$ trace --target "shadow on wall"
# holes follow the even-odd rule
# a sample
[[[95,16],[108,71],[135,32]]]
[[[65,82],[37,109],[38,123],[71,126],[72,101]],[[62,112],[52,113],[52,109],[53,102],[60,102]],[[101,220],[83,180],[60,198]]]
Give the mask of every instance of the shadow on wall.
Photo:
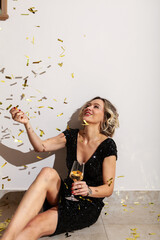
[[[36,157],[39,156],[43,160],[55,154],[55,158],[54,167],[62,178],[66,177],[67,173],[66,160],[66,149],[62,149],[52,152],[36,152],[33,150],[29,151],[31,152],[24,153],[16,149],[10,148],[0,143],[0,156],[4,159],[9,163],[15,166],[21,166],[30,164],[41,161]],[[81,128],[81,124],[78,118],[79,110],[81,109],[77,109],[72,115],[70,119],[67,124],[68,124],[70,128]]]

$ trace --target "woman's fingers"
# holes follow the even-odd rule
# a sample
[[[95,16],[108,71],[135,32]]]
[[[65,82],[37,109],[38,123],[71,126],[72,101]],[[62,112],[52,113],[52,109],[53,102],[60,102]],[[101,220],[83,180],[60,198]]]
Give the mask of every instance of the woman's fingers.
[[[86,196],[88,193],[88,186],[85,181],[76,181],[78,182],[74,182],[72,185],[72,193],[75,195],[79,195]]]
[[[17,107],[15,107],[11,109],[10,112],[12,116],[12,119],[21,123],[27,123],[28,119],[28,117],[24,114],[23,110],[22,112],[20,108],[19,110]]]

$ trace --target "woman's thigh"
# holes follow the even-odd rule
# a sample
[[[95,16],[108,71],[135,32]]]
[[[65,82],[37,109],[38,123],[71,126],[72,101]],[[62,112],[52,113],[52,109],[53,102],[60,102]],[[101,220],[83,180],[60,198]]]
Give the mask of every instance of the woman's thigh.
[[[50,235],[54,233],[56,229],[58,221],[58,207],[54,207],[44,212],[37,215],[34,219],[30,221],[24,229],[18,236],[16,239],[17,240],[28,240],[28,239],[32,240],[36,240],[41,237],[44,236]]]

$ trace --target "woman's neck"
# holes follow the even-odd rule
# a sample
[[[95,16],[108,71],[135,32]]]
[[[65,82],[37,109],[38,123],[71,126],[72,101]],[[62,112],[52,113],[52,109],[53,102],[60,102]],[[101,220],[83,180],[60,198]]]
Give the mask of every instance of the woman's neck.
[[[98,127],[94,125],[87,125],[89,126],[85,126],[83,130],[81,130],[81,134],[83,138],[86,142],[98,141],[102,139],[102,135],[99,130],[99,127]]]

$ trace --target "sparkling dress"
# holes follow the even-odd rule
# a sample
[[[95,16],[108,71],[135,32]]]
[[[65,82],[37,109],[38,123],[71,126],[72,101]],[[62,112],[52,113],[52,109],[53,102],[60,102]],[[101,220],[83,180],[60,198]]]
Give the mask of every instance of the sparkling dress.
[[[79,129],[70,129],[63,132],[66,138],[67,155],[66,162],[68,170],[68,176],[65,180],[61,180],[60,196],[58,206],[58,222],[56,230],[51,236],[66,232],[69,232],[87,227],[88,227],[96,222],[99,216],[104,205],[103,200],[105,198],[98,198],[78,196],[74,196],[80,201],[71,201],[64,198],[71,195],[71,186],[73,182],[69,177],[70,171],[72,167],[73,162],[77,159],[77,140]],[[102,166],[104,158],[115,154],[117,160],[117,148],[115,143],[112,138],[107,138],[98,146],[96,150],[85,164],[84,172],[84,176],[83,180],[86,181],[88,186],[98,186],[103,185]],[[49,205],[46,198],[43,209],[46,210],[53,207]]]

